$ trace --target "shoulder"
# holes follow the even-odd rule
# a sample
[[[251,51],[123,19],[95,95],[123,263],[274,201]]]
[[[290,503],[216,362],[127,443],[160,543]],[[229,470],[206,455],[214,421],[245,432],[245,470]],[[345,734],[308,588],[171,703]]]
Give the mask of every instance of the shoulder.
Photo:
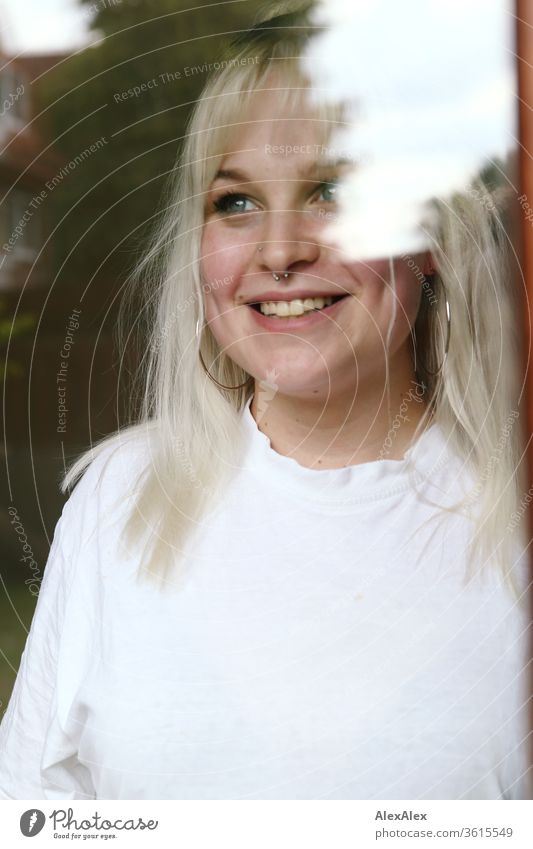
[[[63,508],[59,524],[63,524],[71,533],[94,528],[95,523],[104,524],[117,519],[129,509],[152,462],[154,444],[155,426],[150,424],[132,426],[109,436],[79,456],[70,467],[64,481],[68,488],[69,496]]]
[[[468,496],[475,484],[475,478],[471,464],[458,443],[454,433],[450,431],[436,418],[425,430],[407,454],[413,461],[428,494],[438,499],[440,506],[449,508],[459,500]]]

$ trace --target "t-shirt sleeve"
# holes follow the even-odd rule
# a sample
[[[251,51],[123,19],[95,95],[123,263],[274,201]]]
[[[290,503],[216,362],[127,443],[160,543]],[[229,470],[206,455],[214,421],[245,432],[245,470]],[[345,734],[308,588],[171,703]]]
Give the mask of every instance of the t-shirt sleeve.
[[[66,504],[56,526],[40,589],[36,607],[12,694],[0,728],[0,799],[95,798],[89,774],[85,767],[77,762],[75,742],[64,733],[61,722],[59,673],[62,642],[71,639],[65,628],[71,591],[77,579],[79,548],[86,529],[87,511],[95,510],[90,498],[90,480],[93,476],[90,469],[78,484]],[[80,666],[86,661],[80,656]]]

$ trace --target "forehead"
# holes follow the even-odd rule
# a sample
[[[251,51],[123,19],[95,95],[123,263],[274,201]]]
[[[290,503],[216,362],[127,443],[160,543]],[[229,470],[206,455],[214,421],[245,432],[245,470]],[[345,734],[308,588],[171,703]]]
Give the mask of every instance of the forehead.
[[[334,126],[331,115],[311,103],[307,91],[291,89],[287,92],[265,89],[251,93],[244,110],[239,113],[239,119],[227,136],[225,157],[240,160],[256,160],[266,157],[283,162],[290,161],[303,169],[310,163],[328,158],[328,145]]]

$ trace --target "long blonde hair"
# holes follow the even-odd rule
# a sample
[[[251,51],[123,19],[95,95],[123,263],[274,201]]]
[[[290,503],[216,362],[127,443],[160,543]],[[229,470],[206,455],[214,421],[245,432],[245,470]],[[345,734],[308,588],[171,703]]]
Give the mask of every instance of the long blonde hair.
[[[245,124],[249,99],[263,87],[274,63],[283,84],[279,92],[279,106],[301,103],[302,89],[309,85],[298,60],[311,34],[305,12],[269,18],[238,38],[217,65],[191,115],[184,143],[168,188],[164,213],[145,255],[128,282],[130,294],[142,296],[143,312],[133,322],[147,341],[135,381],[142,403],[135,423],[102,440],[74,462],[61,484],[64,493],[98,454],[137,432],[149,433],[151,463],[140,479],[136,502],[124,528],[124,542],[138,551],[144,538],[141,574],[159,581],[176,580],[175,564],[184,553],[209,505],[217,503],[241,458],[240,413],[253,391],[253,379],[221,349],[204,321],[204,284],[199,273],[204,197],[225,153],[225,142],[237,123]],[[508,531],[525,483],[522,458],[525,442],[517,412],[520,396],[518,335],[513,330],[517,312],[509,265],[507,237],[499,206],[479,179],[464,192],[434,203],[438,212],[428,230],[437,271],[432,283],[433,299],[423,295],[414,330],[414,363],[419,380],[427,386],[428,409],[445,432],[450,450],[463,460],[476,482],[473,492],[453,509],[473,511],[472,539],[467,557],[468,565],[496,560],[511,588],[516,588],[511,573],[518,551],[516,535]],[[326,135],[340,121],[341,111],[327,99],[313,107]],[[203,329],[199,347],[212,376],[221,384],[244,387],[235,391],[223,390],[207,377],[198,357],[197,322]],[[448,301],[452,319],[449,351],[439,375],[431,375],[443,362]],[[131,332],[130,299],[124,299],[122,323]]]

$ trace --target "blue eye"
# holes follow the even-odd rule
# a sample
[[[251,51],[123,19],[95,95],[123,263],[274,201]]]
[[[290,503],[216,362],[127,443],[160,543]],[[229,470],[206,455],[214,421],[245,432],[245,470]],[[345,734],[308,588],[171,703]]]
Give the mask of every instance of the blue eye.
[[[213,202],[213,205],[216,210],[222,213],[238,213],[248,211],[244,208],[249,199],[244,195],[233,192],[228,192]]]
[[[337,199],[336,194],[338,187],[337,181],[324,181],[320,186],[319,190],[319,194],[328,194],[331,196],[327,197],[322,198],[327,202],[336,202]]]
[[[245,206],[249,203],[253,205],[253,202],[246,195],[231,191],[224,194],[213,202],[213,208],[219,213],[229,215],[243,213],[251,210]],[[335,203],[337,199],[336,194],[338,187],[338,181],[334,180],[321,182],[317,194],[322,202],[331,203]]]

